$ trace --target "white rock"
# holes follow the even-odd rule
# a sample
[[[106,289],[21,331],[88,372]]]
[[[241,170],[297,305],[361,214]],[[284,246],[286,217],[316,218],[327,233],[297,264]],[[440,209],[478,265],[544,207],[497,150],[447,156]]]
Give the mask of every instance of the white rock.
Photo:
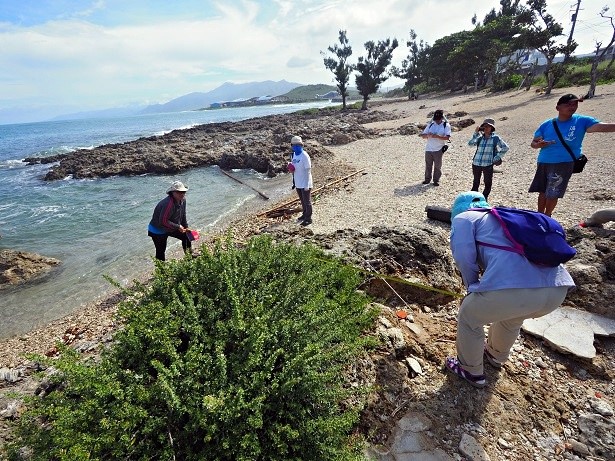
[[[489,456],[484,449],[478,442],[475,438],[467,434],[463,434],[461,440],[459,447],[460,452],[471,461],[491,461]]]

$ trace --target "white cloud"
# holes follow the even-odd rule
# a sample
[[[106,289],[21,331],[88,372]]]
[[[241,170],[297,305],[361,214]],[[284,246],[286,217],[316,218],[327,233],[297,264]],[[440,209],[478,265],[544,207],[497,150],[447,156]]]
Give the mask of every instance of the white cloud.
[[[96,0],[86,9],[50,16],[49,20],[26,26],[0,22],[0,107],[23,106],[29,104],[49,104],[81,106],[85,109],[118,106],[137,101],[145,103],[162,102],[193,91],[208,91],[227,81],[239,82],[284,79],[301,83],[332,83],[332,74],[324,68],[321,53],[337,41],[339,29],[346,30],[353,49],[353,60],[364,53],[364,41],[397,38],[401,44],[394,54],[394,63],[399,64],[407,52],[405,45],[410,29],[414,29],[420,38],[431,44],[438,38],[471,27],[471,17],[476,13],[480,21],[491,8],[499,8],[499,3],[481,4],[479,10],[470,1],[436,0],[301,0],[192,2],[192,8],[202,4],[203,11],[183,11],[181,6],[190,2],[181,0],[175,8],[180,15],[166,18],[163,13],[147,19],[142,13],[157,2],[140,4],[141,10],[122,18],[123,9],[111,10],[113,1]],[[592,37],[607,39],[612,32],[609,25],[598,17],[602,0],[586,0],[579,16],[575,37],[584,44],[579,50],[588,51],[593,47]],[[550,12],[569,30],[570,3],[556,0]],[[102,12],[116,21],[96,21]]]

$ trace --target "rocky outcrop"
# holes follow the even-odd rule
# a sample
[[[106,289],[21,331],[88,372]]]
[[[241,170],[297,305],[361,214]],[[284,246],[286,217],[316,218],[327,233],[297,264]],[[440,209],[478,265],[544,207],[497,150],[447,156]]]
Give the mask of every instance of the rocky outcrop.
[[[61,264],[59,260],[31,253],[6,249],[0,251],[0,290],[5,289],[26,283],[41,278],[49,273],[55,267]]]
[[[615,319],[615,312],[612,307],[612,301],[615,297],[615,230],[606,228],[593,227],[589,228],[576,227],[567,229],[567,238],[577,251],[577,255],[565,265],[576,283],[576,289],[568,294],[566,303],[583,310]]]
[[[196,167],[218,165],[224,169],[252,169],[272,176],[285,171],[289,153],[290,138],[296,134],[303,138],[310,155],[314,158],[332,155],[324,146],[346,144],[362,138],[378,136],[378,131],[362,127],[364,123],[390,119],[392,114],[376,111],[360,111],[334,112],[321,110],[315,113],[311,112],[269,116],[242,121],[205,124],[188,129],[176,130],[161,136],[152,136],[124,143],[104,145],[90,150],[83,149],[67,154],[42,158],[35,157],[24,159],[29,164],[54,164],[45,176],[45,180],[57,180],[71,176],[76,179],[117,176],[127,176],[147,174],[172,174]]]

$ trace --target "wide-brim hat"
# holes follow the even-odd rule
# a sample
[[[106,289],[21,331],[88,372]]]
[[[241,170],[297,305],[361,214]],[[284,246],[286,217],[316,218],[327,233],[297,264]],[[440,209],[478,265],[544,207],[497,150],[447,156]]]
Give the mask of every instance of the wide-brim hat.
[[[303,142],[301,137],[299,136],[293,136],[291,139],[291,145],[303,145]]]
[[[491,208],[491,207],[486,200],[483,194],[478,192],[473,191],[461,192],[463,193],[458,194],[453,203],[451,210],[451,219],[452,219],[459,214],[468,210],[471,208]]]
[[[180,181],[173,181],[167,191],[167,193],[176,192],[174,191],[180,192],[184,192],[188,191],[188,187],[187,187]]]
[[[495,120],[490,118],[487,118],[482,122],[481,127],[487,125],[491,126],[493,131],[495,131]]]

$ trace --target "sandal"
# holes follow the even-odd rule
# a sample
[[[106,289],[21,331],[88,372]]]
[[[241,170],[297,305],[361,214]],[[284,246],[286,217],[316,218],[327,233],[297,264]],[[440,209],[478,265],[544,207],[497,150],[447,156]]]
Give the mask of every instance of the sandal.
[[[446,357],[445,368],[466,381],[471,385],[477,388],[482,388],[486,386],[486,382],[485,375],[474,375],[463,369],[461,365],[456,357]]]
[[[503,365],[503,363],[499,361],[488,352],[486,345],[485,346],[484,353],[484,357],[488,363],[492,366],[497,369],[501,369]]]

